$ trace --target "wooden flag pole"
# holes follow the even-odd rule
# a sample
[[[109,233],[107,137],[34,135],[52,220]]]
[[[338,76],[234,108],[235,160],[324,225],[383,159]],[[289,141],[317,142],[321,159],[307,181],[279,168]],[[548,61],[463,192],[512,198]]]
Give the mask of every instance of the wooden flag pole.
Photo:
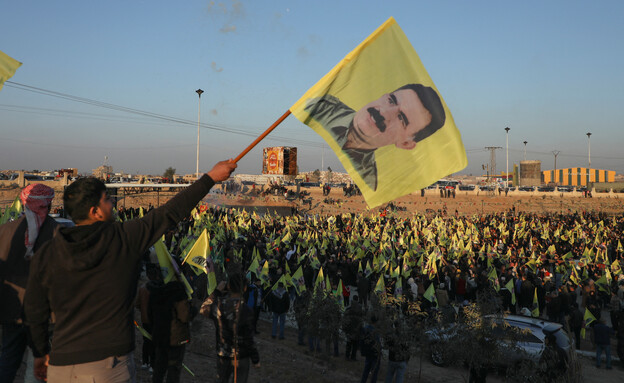
[[[233,162],[236,163],[250,151],[262,140],[270,133],[292,113],[288,110],[276,121],[261,135],[256,139],[242,152],[235,158]]]

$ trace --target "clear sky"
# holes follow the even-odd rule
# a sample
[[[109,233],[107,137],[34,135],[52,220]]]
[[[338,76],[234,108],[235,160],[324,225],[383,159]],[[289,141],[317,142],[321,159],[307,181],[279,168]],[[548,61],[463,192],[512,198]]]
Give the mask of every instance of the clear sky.
[[[505,170],[505,127],[509,126],[509,167],[523,159],[526,140],[527,159],[542,160],[542,169],[554,168],[552,150],[560,150],[556,167],[588,166],[587,132],[591,132],[591,166],[624,173],[624,73],[623,24],[624,0],[581,1],[419,1],[301,1],[291,0],[243,1],[81,0],[45,1],[21,0],[3,4],[0,25],[0,50],[24,64],[0,92],[0,169],[55,169],[74,166],[84,173],[102,164],[105,156],[116,171],[161,174],[170,165],[182,173],[194,173],[198,108],[197,87],[205,91],[201,99],[201,167],[205,172],[218,160],[234,157],[283,114],[302,94],[389,17],[393,15],[413,45],[452,112],[467,151],[469,164],[462,174],[478,174],[490,155],[485,146],[497,146],[497,170]],[[300,172],[329,167],[344,171],[333,152],[312,130],[291,116],[239,163],[239,173],[261,173],[261,148],[267,146],[297,146]]]

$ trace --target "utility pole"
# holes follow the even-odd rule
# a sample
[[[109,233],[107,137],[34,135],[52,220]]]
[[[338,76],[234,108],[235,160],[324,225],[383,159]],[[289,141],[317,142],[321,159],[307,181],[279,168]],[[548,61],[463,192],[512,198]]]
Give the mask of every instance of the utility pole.
[[[502,147],[485,147],[485,149],[490,150],[490,174],[496,175],[496,152],[494,152],[498,149],[502,149]]]
[[[505,181],[505,185],[506,191],[509,186],[508,177],[508,167],[509,163],[508,159],[508,147],[509,149],[508,140],[508,135],[510,128],[508,127],[505,128],[506,134],[506,168]]]
[[[590,178],[591,170],[591,154],[590,156],[591,151],[590,138],[592,134],[591,132],[586,133],[586,134],[588,138],[588,168],[587,185],[588,191],[589,189],[590,184],[591,176]]]
[[[201,100],[201,96],[204,91],[200,89],[197,89],[196,92],[197,93],[199,97],[198,106],[198,112],[197,133],[197,143],[196,164],[196,177],[198,180],[200,176],[199,171],[199,164],[200,142],[200,114]]]
[[[552,152],[554,156],[554,175],[553,180],[556,186],[557,185],[558,185],[557,165],[557,157],[559,153],[560,155],[560,151],[556,150],[553,150]]]

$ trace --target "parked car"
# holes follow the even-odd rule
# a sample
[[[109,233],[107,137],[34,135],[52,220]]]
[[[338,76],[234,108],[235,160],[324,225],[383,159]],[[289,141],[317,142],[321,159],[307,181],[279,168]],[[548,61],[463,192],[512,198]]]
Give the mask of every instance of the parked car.
[[[552,192],[556,189],[554,187],[550,186],[541,186],[537,188],[537,191],[542,192]]]
[[[474,185],[466,185],[461,184],[457,186],[460,191],[474,191],[476,186]]]
[[[535,188],[532,186],[522,186],[518,187],[518,190],[521,191],[531,192],[535,191]]]
[[[482,191],[495,191],[496,187],[492,185],[481,185],[480,187],[479,185],[479,190]]]
[[[500,343],[502,350],[508,350],[500,360],[505,364],[501,365],[494,365],[491,367],[502,368],[512,368],[525,361],[538,363],[545,347],[545,339],[547,334],[553,334],[559,346],[570,356],[574,351],[573,341],[561,324],[541,319],[517,315],[507,315],[503,317],[489,316],[485,318],[491,318],[493,322],[492,330],[490,339]],[[432,330],[427,333],[430,351],[430,356],[434,365],[443,366],[447,364],[444,353],[445,348],[454,342],[453,336],[458,336],[460,324],[456,324],[441,331]],[[510,336],[511,332],[504,330],[507,328],[514,330],[515,335]]]
[[[557,191],[562,192],[571,192],[575,189],[571,186],[558,186],[557,189]]]

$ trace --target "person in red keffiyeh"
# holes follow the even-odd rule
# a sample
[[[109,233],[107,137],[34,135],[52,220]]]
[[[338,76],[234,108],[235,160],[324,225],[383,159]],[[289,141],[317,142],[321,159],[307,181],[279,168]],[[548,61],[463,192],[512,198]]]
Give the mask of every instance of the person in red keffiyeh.
[[[25,236],[26,257],[32,257],[33,253],[33,249],[40,229],[50,210],[51,204],[54,197],[54,190],[51,188],[42,184],[32,184],[21,190],[20,199],[24,207],[25,215],[28,225],[28,229]]]
[[[21,364],[27,344],[27,329],[24,324],[24,320],[22,307],[29,274],[30,265],[33,254],[46,242],[52,238],[57,224],[54,219],[48,216],[54,195],[54,190],[42,184],[31,184],[22,190],[20,197],[26,213],[16,220],[0,226],[0,322],[2,326],[2,348],[0,352],[0,382],[12,382]]]

